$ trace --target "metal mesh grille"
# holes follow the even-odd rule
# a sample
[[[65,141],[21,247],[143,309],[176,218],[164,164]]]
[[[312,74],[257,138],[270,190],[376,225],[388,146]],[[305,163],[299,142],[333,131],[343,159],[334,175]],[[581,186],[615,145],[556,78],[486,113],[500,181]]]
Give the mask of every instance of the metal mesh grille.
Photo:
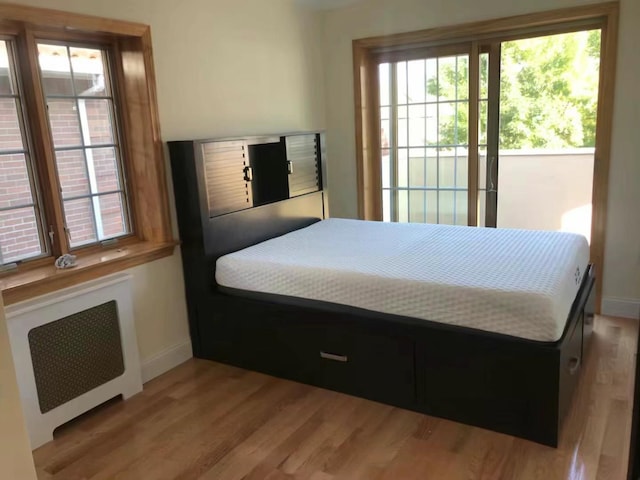
[[[41,413],[45,413],[123,374],[124,366],[116,300],[103,304],[33,329],[29,332],[28,336]]]

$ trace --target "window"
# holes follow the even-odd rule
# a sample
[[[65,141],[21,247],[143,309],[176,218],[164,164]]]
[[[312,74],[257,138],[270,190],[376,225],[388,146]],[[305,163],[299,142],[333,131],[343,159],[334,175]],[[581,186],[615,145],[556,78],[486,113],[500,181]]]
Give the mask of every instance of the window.
[[[1,191],[0,238],[3,262],[17,262],[40,257],[49,253],[55,254],[131,234],[126,185],[122,161],[122,149],[115,109],[113,78],[109,64],[109,51],[103,46],[79,46],[69,43],[37,41],[38,74],[48,117],[48,133],[51,137],[59,191],[47,190],[34,173],[34,162],[43,162],[47,159],[34,156],[29,146],[39,139],[30,138],[28,124],[35,120],[25,115],[24,93],[15,54],[15,41],[7,39],[0,44],[1,77],[0,118],[2,125],[0,136],[0,187]],[[63,218],[47,218],[39,202],[52,203],[61,202]],[[58,253],[52,245],[55,222],[60,222],[66,237],[60,241],[62,248]]]
[[[38,199],[33,167],[33,156],[29,147],[24,116],[24,99],[16,77],[15,59],[11,43],[3,39],[0,43],[0,235],[1,255],[3,262],[13,262],[45,255],[48,247],[45,241],[41,211]]]
[[[7,304],[172,254],[175,245],[170,222],[163,153],[157,112],[150,30],[147,25],[0,3],[0,189],[0,264],[4,265],[0,285]],[[59,275],[53,267],[53,259],[65,253],[72,253],[78,256],[78,266]]]
[[[112,80],[108,63],[108,52],[102,49],[43,43],[38,43],[38,55],[41,79],[47,106],[48,116],[55,153],[55,159],[63,204],[65,227],[70,247],[73,248],[121,236],[130,233],[127,210],[125,181],[122,174],[121,149],[114,107]]]

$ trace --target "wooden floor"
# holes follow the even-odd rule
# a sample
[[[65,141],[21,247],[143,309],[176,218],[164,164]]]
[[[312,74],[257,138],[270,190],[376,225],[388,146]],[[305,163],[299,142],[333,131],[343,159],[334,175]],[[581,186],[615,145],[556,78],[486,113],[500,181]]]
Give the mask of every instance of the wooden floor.
[[[432,479],[436,480],[513,479],[585,479],[622,480],[626,476],[637,332],[637,321],[598,318],[592,347],[557,450],[504,435],[408,411],[203,360],[192,360],[145,385],[144,392],[124,402],[113,402],[63,428],[54,441],[33,452],[40,479],[124,479],[147,480],[176,479],[210,479],[329,480],[346,479],[389,480]]]

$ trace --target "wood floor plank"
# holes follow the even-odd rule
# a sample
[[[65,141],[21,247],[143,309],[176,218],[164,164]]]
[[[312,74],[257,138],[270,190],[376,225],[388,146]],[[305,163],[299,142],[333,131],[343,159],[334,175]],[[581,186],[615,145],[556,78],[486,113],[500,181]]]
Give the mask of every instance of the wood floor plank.
[[[574,398],[561,433],[559,447],[555,449],[505,435],[441,419],[204,360],[192,360],[146,384],[143,392],[126,401],[111,402],[57,431],[55,440],[33,452],[39,480],[360,480],[570,480],[624,480],[626,472],[636,357],[637,321],[598,317],[592,342]]]

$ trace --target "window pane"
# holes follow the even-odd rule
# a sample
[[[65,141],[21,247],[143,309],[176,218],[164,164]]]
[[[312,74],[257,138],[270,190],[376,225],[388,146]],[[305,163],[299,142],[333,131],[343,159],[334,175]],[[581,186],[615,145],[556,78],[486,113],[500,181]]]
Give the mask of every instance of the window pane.
[[[8,51],[7,44],[5,41],[0,40],[0,95],[9,95],[14,94],[15,91],[13,83],[13,77],[10,68],[11,64]]]
[[[468,184],[468,150],[465,148],[456,148],[457,161],[456,170],[456,188],[467,188]]]
[[[453,225],[455,216],[454,213],[454,204],[455,192],[449,191],[438,191],[439,199],[439,223],[442,224]]]
[[[105,75],[104,61],[102,51],[98,49],[70,47],[71,63],[75,88],[75,94],[78,96],[110,96],[110,88],[108,76]]]
[[[426,216],[425,206],[426,204],[426,199],[425,192],[421,190],[414,190],[409,193],[410,204],[409,221],[416,223],[421,223],[425,222]]]
[[[408,222],[409,218],[408,191],[406,190],[399,190],[397,198],[398,198],[397,212],[398,216],[398,222],[404,223]]]
[[[81,132],[79,123],[76,100],[72,99],[48,99],[48,111],[52,136],[55,148],[66,147],[75,147],[82,146]]]
[[[110,100],[88,100],[78,99],[78,108],[80,119],[82,126],[85,145],[113,144],[113,136]]]
[[[388,222],[392,221],[391,212],[391,191],[384,188],[382,192],[383,210],[383,221]]]
[[[41,245],[41,240],[38,231],[38,221],[33,207],[24,208],[0,211],[0,244],[2,251],[3,263],[9,263],[40,255],[43,251]]]
[[[19,117],[15,98],[0,98],[0,150],[24,150],[23,142],[19,120]]]
[[[488,73],[489,69],[488,62],[488,54],[483,52],[480,56],[480,86],[479,93],[481,99],[488,99]]]
[[[456,99],[456,57],[442,57],[438,59],[438,101],[450,101]]]
[[[70,243],[71,247],[76,247],[90,243],[94,243],[98,240],[96,235],[94,218],[92,204],[92,200],[88,198],[82,198],[74,200],[64,201],[65,218],[70,237]]]
[[[487,144],[487,133],[488,111],[488,101],[479,101],[479,144]]]
[[[408,149],[402,148],[398,149],[397,162],[397,187],[406,188],[408,185]]]
[[[486,190],[479,189],[478,194],[478,211],[477,216],[478,222],[478,226],[482,227],[486,226]]]
[[[426,91],[425,82],[425,60],[408,61],[408,91],[409,103],[421,103],[425,102],[425,95]]]
[[[390,66],[387,62],[379,65],[379,73],[380,95],[380,106],[390,105]]]
[[[95,148],[95,149],[86,149],[87,159],[89,162],[93,161],[93,167],[96,180],[96,188],[99,193],[121,190],[117,160],[115,148]]]
[[[397,104],[407,104],[407,62],[400,62],[396,64],[397,84]]]
[[[456,161],[454,150],[447,150],[441,149],[439,153],[439,188],[453,188],[455,179],[455,159]]]
[[[102,239],[115,237],[127,233],[125,218],[125,210],[123,204],[121,194],[104,195],[99,197],[100,213],[100,218],[101,224],[98,225],[98,230]]]
[[[467,100],[469,97],[469,78],[468,55],[457,56],[457,73],[456,77],[457,91],[457,100]]]
[[[426,196],[427,205],[426,218],[426,223],[438,223],[438,191],[427,191]]]
[[[426,107],[426,144],[434,146],[438,144],[438,104],[428,104]]]
[[[426,128],[425,123],[425,105],[411,105],[409,108],[409,146],[420,146],[425,144],[425,132]]]
[[[399,147],[404,147],[408,146],[408,137],[407,124],[408,120],[406,119],[399,118],[397,122],[397,141]]]
[[[26,160],[24,154],[14,154],[12,155],[0,155],[0,209],[29,205],[33,205],[33,201],[29,176]]]
[[[426,173],[426,182],[425,186],[431,188],[438,188],[438,156],[436,148],[427,148]]]
[[[433,102],[438,100],[438,86],[437,71],[437,67],[438,59],[426,59],[426,100],[429,102]]]
[[[83,150],[69,150],[65,151],[56,151],[56,161],[63,199],[70,198],[90,194],[90,188]]]
[[[43,89],[46,96],[59,95],[69,96],[74,94],[73,89],[70,64],[66,46],[43,44],[38,44],[39,62],[41,72]]]
[[[460,192],[456,192],[456,208],[455,225],[468,225],[468,192],[464,191]]]
[[[487,155],[486,146],[484,147],[480,147],[479,151],[478,172],[478,189],[486,189],[487,162]]]
[[[411,148],[409,151],[409,187],[421,187],[425,185],[425,177],[426,173],[425,168],[425,148]]]

